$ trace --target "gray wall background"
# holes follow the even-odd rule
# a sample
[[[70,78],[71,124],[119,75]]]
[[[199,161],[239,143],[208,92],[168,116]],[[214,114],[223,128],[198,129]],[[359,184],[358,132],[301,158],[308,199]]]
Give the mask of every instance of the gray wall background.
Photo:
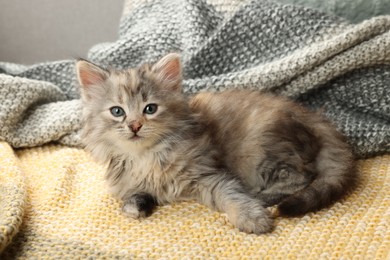
[[[115,41],[117,37],[119,23],[123,7],[123,0],[11,0],[0,0],[0,61],[12,62],[26,64],[30,64],[40,62],[74,58],[79,57],[85,57],[90,47],[97,43]]]

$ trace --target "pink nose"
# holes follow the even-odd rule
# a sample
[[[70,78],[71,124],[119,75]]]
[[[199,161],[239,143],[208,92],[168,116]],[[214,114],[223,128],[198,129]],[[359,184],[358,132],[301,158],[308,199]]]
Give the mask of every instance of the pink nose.
[[[129,126],[133,133],[135,133],[140,132],[138,131],[142,128],[142,124],[140,122],[136,121],[135,121],[133,122],[132,122]]]

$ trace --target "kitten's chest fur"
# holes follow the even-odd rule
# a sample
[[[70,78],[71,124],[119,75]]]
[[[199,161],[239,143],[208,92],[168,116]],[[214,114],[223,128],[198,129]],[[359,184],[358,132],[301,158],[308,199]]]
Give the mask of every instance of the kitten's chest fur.
[[[110,191],[120,198],[126,197],[127,193],[132,193],[136,191],[144,191],[154,196],[162,203],[172,202],[183,195],[183,189],[188,178],[187,174],[180,174],[186,169],[188,164],[179,151],[173,151],[167,149],[159,152],[147,151],[140,155],[131,154],[117,158],[117,162],[110,163],[110,169],[107,173],[106,177],[110,184]],[[122,176],[117,176],[115,169],[116,165],[123,170],[119,174]]]

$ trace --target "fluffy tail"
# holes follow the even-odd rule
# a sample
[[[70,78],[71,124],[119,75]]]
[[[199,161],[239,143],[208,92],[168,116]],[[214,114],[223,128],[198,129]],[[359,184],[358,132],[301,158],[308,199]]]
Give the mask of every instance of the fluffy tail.
[[[355,186],[357,178],[353,156],[348,146],[338,138],[334,139],[323,144],[322,148],[317,157],[316,162],[316,166],[318,174],[314,181],[307,187],[288,197],[277,206],[281,215],[290,216],[297,216],[302,215],[308,212],[316,211],[328,206],[340,198],[352,188]]]

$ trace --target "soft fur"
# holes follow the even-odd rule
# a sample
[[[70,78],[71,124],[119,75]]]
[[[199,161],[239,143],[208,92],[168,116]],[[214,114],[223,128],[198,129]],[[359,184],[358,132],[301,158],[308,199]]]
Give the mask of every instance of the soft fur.
[[[352,153],[340,134],[323,118],[286,99],[247,90],[234,90],[217,93],[200,93],[190,99],[183,95],[181,86],[182,78],[179,54],[169,54],[153,65],[146,64],[139,67],[121,71],[102,68],[84,60],[77,61],[77,71],[84,107],[83,116],[84,124],[82,137],[87,150],[100,161],[108,164],[107,179],[111,192],[123,201],[123,212],[134,218],[150,216],[156,206],[180,200],[194,199],[212,208],[226,213],[230,221],[243,232],[260,234],[272,230],[272,221],[265,207],[277,204],[280,212],[285,215],[299,215],[325,207],[345,194],[355,180]]]

